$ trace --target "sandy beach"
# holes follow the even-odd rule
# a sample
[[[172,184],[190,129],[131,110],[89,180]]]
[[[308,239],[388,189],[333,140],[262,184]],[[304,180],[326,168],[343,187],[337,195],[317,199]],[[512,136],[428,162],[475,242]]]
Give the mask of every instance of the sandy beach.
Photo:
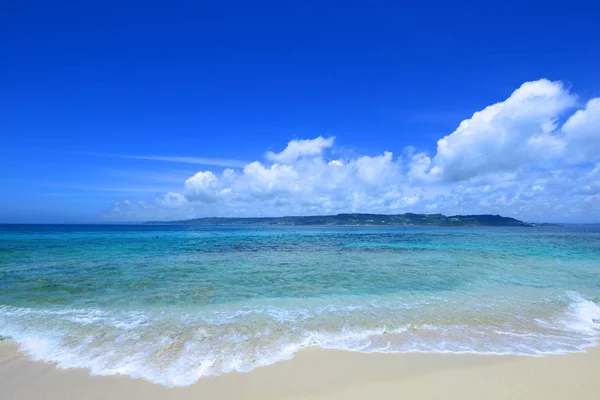
[[[399,398],[442,399],[596,399],[600,391],[600,380],[596,378],[600,370],[600,349],[596,347],[585,353],[547,356],[543,358],[508,356],[433,354],[364,354],[351,352],[308,349],[301,352],[293,359],[244,373],[231,373],[215,377],[204,377],[196,384],[183,388],[166,388],[143,380],[120,376],[92,376],[85,370],[55,368],[52,364],[31,361],[18,351],[18,346],[9,342],[1,342],[0,347],[0,392],[3,400],[58,399],[229,399],[395,399]]]

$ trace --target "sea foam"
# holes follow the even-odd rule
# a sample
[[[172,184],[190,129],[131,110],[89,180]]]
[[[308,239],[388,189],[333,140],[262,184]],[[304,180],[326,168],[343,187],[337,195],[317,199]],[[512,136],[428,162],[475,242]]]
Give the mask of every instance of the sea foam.
[[[247,371],[293,357],[301,348],[316,347],[363,352],[395,353],[418,352],[486,354],[512,354],[534,356],[582,351],[596,343],[600,327],[600,306],[571,290],[562,296],[569,303],[541,317],[517,315],[502,308],[494,311],[507,313],[499,320],[480,322],[486,315],[478,314],[475,320],[467,310],[463,321],[452,321],[439,315],[432,321],[416,320],[414,316],[437,312],[438,305],[425,302],[409,305],[398,302],[354,299],[354,304],[304,304],[294,308],[291,301],[284,306],[258,306],[230,307],[180,312],[169,310],[66,309],[40,309],[0,306],[0,334],[19,344],[22,351],[32,359],[55,363],[60,368],[88,368],[92,375],[127,375],[134,378],[141,378],[169,387],[191,385],[203,376],[217,375],[233,371]]]

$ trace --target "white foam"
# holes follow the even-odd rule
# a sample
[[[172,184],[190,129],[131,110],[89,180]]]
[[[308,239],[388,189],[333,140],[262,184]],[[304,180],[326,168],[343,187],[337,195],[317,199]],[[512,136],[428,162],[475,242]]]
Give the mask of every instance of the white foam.
[[[570,290],[566,295],[572,302],[570,306],[572,319],[568,323],[568,327],[578,332],[585,333],[593,335],[597,335],[600,328],[600,307],[592,301],[587,300],[580,294]]]
[[[600,328],[600,307],[577,292],[567,292],[569,304],[563,313],[558,312],[550,319],[538,318],[536,325],[517,314],[512,322],[520,326],[486,326],[448,323],[447,315],[438,320],[411,324],[404,313],[411,308],[403,304],[375,302],[360,304],[306,304],[302,307],[253,306],[216,308],[211,310],[180,312],[166,312],[86,309],[32,309],[0,306],[0,335],[11,338],[34,360],[55,362],[59,368],[88,368],[93,375],[108,375],[121,374],[144,379],[166,386],[187,386],[208,375],[217,375],[233,371],[246,371],[292,357],[302,348],[313,346],[363,352],[398,353],[419,352],[485,354],[514,354],[534,356],[580,351],[596,342]]]

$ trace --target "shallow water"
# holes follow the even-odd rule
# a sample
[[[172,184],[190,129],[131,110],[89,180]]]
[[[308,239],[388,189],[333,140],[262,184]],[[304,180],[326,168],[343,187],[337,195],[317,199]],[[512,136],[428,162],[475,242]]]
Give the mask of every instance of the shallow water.
[[[86,367],[94,374],[126,374],[170,386],[190,385],[204,375],[215,375],[234,370],[243,371],[291,357],[301,348],[311,346],[369,352],[461,352],[539,355],[580,351],[596,342],[600,327],[600,229],[581,227],[545,228],[485,228],[249,227],[0,225],[0,335],[17,342],[32,359],[57,362],[59,367]]]

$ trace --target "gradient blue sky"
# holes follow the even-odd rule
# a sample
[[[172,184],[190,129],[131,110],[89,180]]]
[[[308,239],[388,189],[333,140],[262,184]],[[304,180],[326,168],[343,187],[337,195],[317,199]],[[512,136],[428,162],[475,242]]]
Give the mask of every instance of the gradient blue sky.
[[[587,102],[600,96],[600,5],[596,2],[495,2],[291,2],[5,1],[0,6],[1,60],[0,66],[0,222],[54,222],[129,221],[216,215],[269,215],[343,212],[493,212],[529,220],[600,221],[600,175],[594,149],[600,149],[595,103]],[[490,125],[458,138],[458,125],[486,107],[505,100],[509,106]],[[543,134],[561,142],[513,155]],[[563,129],[562,124],[578,111],[587,112],[584,128]],[[438,140],[450,135],[453,154],[440,154]],[[322,168],[335,159],[349,169],[339,174]],[[539,111],[512,120],[514,109],[530,109]],[[513,93],[528,81],[523,100]],[[262,171],[242,167],[257,160]],[[428,163],[422,171],[413,167],[420,160]],[[465,166],[472,152],[479,161]],[[280,154],[290,143],[292,153]]]

